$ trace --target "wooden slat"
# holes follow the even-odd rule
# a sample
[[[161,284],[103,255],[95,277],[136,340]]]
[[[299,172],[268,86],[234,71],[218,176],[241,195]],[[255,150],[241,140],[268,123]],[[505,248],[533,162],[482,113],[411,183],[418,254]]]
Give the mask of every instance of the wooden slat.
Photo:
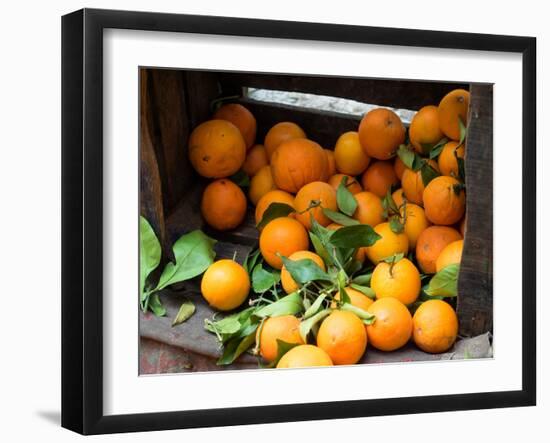
[[[211,105],[213,100],[219,97],[221,91],[219,86],[217,74],[213,72],[197,71],[185,71],[184,76],[186,89],[187,117],[192,130],[199,124],[211,118],[212,112]]]
[[[493,95],[492,85],[472,85],[470,89],[471,95],[470,113],[466,146],[465,172],[466,176],[467,225],[458,286],[459,294],[457,304],[461,335],[473,336],[492,330],[493,308],[493,286],[492,282],[493,258]]]
[[[262,143],[268,130],[275,124],[282,121],[291,121],[303,128],[309,138],[315,141],[325,148],[333,149],[338,137],[343,133],[349,131],[356,131],[359,125],[360,119],[359,117],[327,111],[323,111],[279,104],[261,102],[247,99],[242,99],[238,101],[248,108],[255,116],[258,122],[257,139],[257,143]]]
[[[192,170],[186,157],[184,148],[190,132],[189,122],[186,116],[183,77],[181,71],[166,69],[150,69],[149,74],[149,82],[151,98],[151,108],[154,125],[154,132],[155,150],[162,179],[164,208],[166,213],[169,213],[183,196],[192,178]]]
[[[442,97],[453,89],[460,88],[467,89],[469,85],[464,83],[398,80],[388,80],[364,78],[327,77],[272,74],[240,73],[222,73],[218,74],[223,93],[229,96],[242,87],[251,87],[264,89],[300,92],[346,98],[366,103],[395,108],[417,110],[426,105],[433,104],[438,104]]]
[[[140,214],[148,220],[159,238],[164,249],[166,242],[164,216],[161,179],[159,171],[151,133],[152,126],[148,88],[148,74],[147,70],[141,70],[140,73]]]

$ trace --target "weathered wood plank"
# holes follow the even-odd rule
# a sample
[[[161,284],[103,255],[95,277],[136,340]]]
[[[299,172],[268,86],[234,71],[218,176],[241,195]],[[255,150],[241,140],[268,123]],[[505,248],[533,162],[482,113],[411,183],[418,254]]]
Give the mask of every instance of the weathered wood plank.
[[[151,98],[151,112],[154,125],[154,132],[155,149],[163,186],[163,200],[166,214],[170,212],[184,195],[192,180],[192,169],[186,157],[185,147],[190,131],[189,121],[186,117],[185,102],[185,94],[183,84],[183,76],[181,71],[166,69],[150,69],[149,74],[149,83]]]
[[[211,108],[212,101],[219,97],[221,92],[218,81],[218,77],[215,72],[197,71],[184,71],[184,78],[186,90],[187,116],[191,129],[195,128],[199,124],[211,118],[213,112]]]
[[[165,250],[166,241],[161,179],[159,171],[152,138],[151,135],[151,125],[152,127],[148,87],[148,71],[143,69],[140,72],[140,175],[140,214],[148,220],[159,238]]]
[[[352,99],[361,102],[396,108],[417,110],[426,105],[437,104],[445,94],[456,88],[468,88],[467,84],[451,82],[418,81],[402,80],[388,80],[368,78],[360,78],[292,75],[276,74],[238,73],[220,72],[218,76],[224,95],[230,95],[244,86],[265,89],[301,92]]]
[[[471,85],[470,90],[471,95],[465,163],[466,185],[467,224],[458,287],[457,309],[460,322],[460,334],[466,336],[473,336],[492,330],[493,312],[493,282],[492,277],[493,263],[493,85]]]

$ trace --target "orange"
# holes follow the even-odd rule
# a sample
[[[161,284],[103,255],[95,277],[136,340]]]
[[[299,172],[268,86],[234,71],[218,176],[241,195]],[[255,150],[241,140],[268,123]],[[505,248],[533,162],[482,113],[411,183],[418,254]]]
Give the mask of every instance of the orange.
[[[246,213],[246,198],[241,188],[231,181],[227,179],[218,179],[209,184],[204,190],[201,201],[201,213],[207,224],[218,230],[228,230],[236,228],[244,220]]]
[[[221,178],[230,176],[238,171],[241,167],[245,159],[246,153],[246,146],[242,136],[238,128],[230,122],[223,120],[211,120],[201,124],[194,129],[189,137],[188,146],[188,151],[189,159],[193,167],[201,176],[209,178]]]
[[[271,157],[271,166],[273,178],[278,188],[293,193],[295,193],[305,185],[315,181],[323,181],[327,179],[327,158],[323,148],[313,141],[301,138],[302,139],[293,139],[282,143]]]
[[[334,364],[339,365],[348,365],[357,363],[365,352],[367,344],[367,334],[362,320],[354,313],[346,311],[335,310],[326,318],[322,322],[317,335],[317,346],[325,351],[330,357]]]
[[[392,231],[388,222],[384,222],[375,226],[374,231],[381,236],[372,246],[366,247],[366,252],[367,256],[372,263],[377,264],[381,261],[395,254],[402,253],[406,255],[408,251],[409,243],[408,238],[404,232],[397,234]]]
[[[337,230],[343,227],[344,226],[337,223],[331,223],[325,227],[328,229],[333,230]]]
[[[404,202],[403,188],[400,188],[393,192],[392,197],[392,198],[394,202],[398,208],[402,206]]]
[[[364,191],[354,195],[357,202],[357,208],[352,216],[362,224],[367,224],[373,227],[383,222],[385,217],[383,215],[384,211],[381,199],[376,195],[371,192]]]
[[[386,297],[376,300],[370,307],[368,311],[376,317],[373,324],[367,326],[367,331],[369,343],[376,348],[382,351],[393,351],[402,347],[408,342],[412,334],[412,318],[410,313],[406,306],[396,298],[390,297]]]
[[[316,181],[303,186],[296,195],[295,199],[296,219],[304,225],[307,229],[311,229],[311,215],[321,226],[328,226],[332,221],[323,213],[323,209],[329,209],[333,211],[337,210],[336,192],[332,186],[327,183]],[[313,204],[318,206],[311,207]]]
[[[361,292],[351,287],[346,287],[345,290],[349,298],[352,305],[357,307],[363,310],[368,312],[370,307],[374,301]],[[336,308],[337,304],[336,301],[340,301],[340,291],[338,291],[334,297],[334,301],[330,304],[332,308]]]
[[[423,208],[412,203],[408,203],[400,209],[401,219],[402,223],[404,220],[404,231],[409,240],[409,245],[411,248],[415,248],[419,237],[424,230],[428,228],[431,224],[426,216]]]
[[[276,359],[278,348],[277,340],[281,340],[288,343],[304,344],[299,331],[300,324],[300,320],[292,315],[286,315],[282,316],[268,318],[257,331],[256,340],[259,345],[260,355],[266,360],[270,362]]]
[[[411,143],[417,152],[421,154],[427,154],[444,136],[440,129],[438,107],[431,105],[422,107],[414,116],[409,127],[409,138]]]
[[[288,205],[294,208],[294,196],[284,191],[278,190],[271,190],[262,196],[258,202],[255,209],[255,221],[257,225],[262,219],[264,213],[272,203],[283,203]]]
[[[438,163],[439,169],[442,175],[452,176],[455,177],[459,177],[458,162],[456,156],[463,159],[464,157],[464,146],[455,141],[451,141],[446,143],[438,157]]]
[[[281,359],[277,365],[277,368],[296,368],[322,366],[333,366],[333,362],[327,353],[323,350],[316,346],[306,344],[297,346],[288,351]]]
[[[261,168],[269,164],[269,162],[266,151],[264,146],[257,144],[252,147],[248,152],[245,160],[242,166],[242,170],[250,177],[254,176]]]
[[[463,247],[463,240],[457,240],[447,245],[441,252],[438,257],[436,261],[436,272],[438,272],[444,268],[452,264],[460,264],[462,255]]]
[[[282,260],[277,254],[278,253],[283,256],[288,257],[295,252],[308,249],[309,243],[308,235],[306,230],[301,223],[292,218],[286,217],[280,217],[269,222],[260,233],[259,242],[260,251],[265,261],[274,268],[281,269],[283,265]]]
[[[270,191],[277,189],[272,176],[272,172],[270,166],[266,165],[259,170],[251,179],[248,194],[250,200],[255,206],[262,197]]]
[[[425,352],[434,353],[439,353],[444,352],[451,348],[455,341],[458,333],[458,322],[457,315],[449,304],[441,300],[430,300],[421,304],[414,314],[413,321],[413,338],[416,345]]]
[[[405,165],[400,158],[396,156],[395,160],[394,161],[394,171],[399,180],[401,180],[406,167]]]
[[[328,179],[328,183],[336,190],[337,190],[344,177],[347,177],[346,185],[348,190],[353,194],[357,194],[363,190],[360,184],[355,178],[348,175],[342,174],[334,174]]]
[[[447,245],[462,238],[458,231],[448,226],[430,226],[421,233],[418,239],[416,247],[416,257],[418,264],[423,272],[428,274],[432,274],[436,272],[436,262],[439,255]]]
[[[378,108],[370,111],[364,116],[360,123],[358,132],[361,145],[367,155],[380,160],[386,160],[392,157],[400,144],[404,143],[405,139],[405,128],[396,113],[390,110],[382,108]]]
[[[325,154],[327,158],[327,172],[326,174],[327,178],[332,176],[337,173],[336,172],[336,165],[334,151],[333,151],[329,149],[324,149]]]
[[[289,140],[299,138],[307,138],[305,133],[297,124],[290,122],[280,122],[273,126],[267,133],[264,140],[264,144],[269,158],[270,159],[278,146],[282,143]]]
[[[290,260],[295,261],[306,259],[309,259],[316,263],[321,269],[326,270],[325,265],[321,257],[314,253],[306,250],[307,251],[299,251],[295,252],[288,257]],[[286,269],[283,264],[281,271],[281,281],[283,288],[287,294],[297,291],[300,287],[298,283],[293,279],[291,275]]]
[[[218,310],[225,311],[231,310],[241,305],[247,297],[250,290],[250,283],[249,276],[245,269],[239,264],[232,260],[224,259],[215,262],[209,266],[202,278],[201,285],[201,292],[203,296],[210,305]]]
[[[425,188],[424,183],[422,177],[421,170],[415,171],[407,168],[403,174],[402,179],[402,185],[403,193],[407,200],[418,205],[423,205],[423,193]],[[437,163],[433,160],[429,160],[427,163],[437,171],[439,171]]]
[[[372,192],[382,198],[384,197],[391,188],[391,186],[396,184],[400,181],[395,173],[392,163],[388,161],[376,161],[370,165],[370,167],[362,174],[362,183],[364,190]]]
[[[430,182],[424,191],[423,196],[424,207],[426,216],[432,223],[440,225],[451,225],[460,221],[464,214],[465,210],[465,194],[463,189],[460,189],[457,195],[457,190],[461,183],[454,178],[447,176],[439,176]]]
[[[252,113],[246,108],[240,104],[233,103],[231,104],[226,104],[220,107],[214,114],[213,118],[228,121],[235,125],[239,130],[245,142],[247,149],[253,146],[256,136],[257,125],[256,124],[256,120]]]
[[[364,172],[368,166],[371,158],[364,152],[361,146],[358,133],[353,131],[349,131],[341,135],[336,142],[334,153],[336,165],[336,169],[341,173],[353,176],[358,175]]]
[[[392,297],[397,299],[405,305],[415,302],[420,293],[421,285],[420,273],[414,264],[405,257],[393,264],[382,262],[378,263],[373,272],[371,280],[371,287],[375,292],[377,300],[387,297]]]
[[[464,126],[467,126],[468,112],[470,97],[470,95],[468,91],[461,89],[456,89],[445,95],[438,106],[439,122],[441,131],[449,138],[453,140],[460,140],[460,132],[459,119],[461,120]]]

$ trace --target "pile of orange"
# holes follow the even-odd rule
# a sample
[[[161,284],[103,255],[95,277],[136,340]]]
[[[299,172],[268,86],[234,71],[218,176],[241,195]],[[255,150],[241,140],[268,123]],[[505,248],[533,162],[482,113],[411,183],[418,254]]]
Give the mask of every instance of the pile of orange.
[[[366,113],[356,130],[336,136],[334,149],[326,149],[313,140],[294,122],[281,122],[270,128],[260,145],[256,139],[256,120],[249,110],[238,104],[223,105],[214,115],[213,119],[197,126],[190,136],[188,148],[190,162],[200,175],[212,179],[203,192],[201,211],[206,224],[217,230],[231,230],[243,223],[248,207],[252,206],[257,225],[272,203],[285,203],[295,212],[270,220],[259,232],[259,248],[266,265],[281,271],[282,289],[289,294],[301,288],[284,268],[281,256],[296,260],[310,258],[324,271],[330,265],[312,251],[309,234],[313,219],[321,226],[336,230],[342,227],[327,216],[325,210],[338,211],[337,190],[343,180],[358,204],[352,216],[358,223],[370,225],[381,238],[372,245],[358,250],[355,257],[363,262],[363,269],[372,269],[370,287],[374,293],[374,300],[352,287],[345,289],[352,304],[374,315],[376,321],[367,325],[353,312],[335,308],[340,292],[331,294],[334,309],[319,323],[313,343],[306,343],[299,332],[301,314],[268,318],[258,330],[256,350],[266,361],[275,361],[277,354],[277,340],[296,344],[278,363],[278,367],[319,366],[357,363],[363,358],[368,346],[387,352],[401,348],[411,340],[424,352],[441,353],[451,348],[458,334],[458,320],[451,303],[438,299],[420,302],[423,275],[432,274],[461,261],[466,207],[464,178],[460,170],[466,154],[463,138],[468,116],[469,92],[455,89],[445,96],[438,105],[426,106],[418,111],[407,129],[396,113],[389,109],[378,108]],[[250,289],[250,279],[242,266],[231,260],[221,260],[213,264],[203,277],[202,291],[209,304],[220,310],[232,310],[244,302]],[[250,179],[247,193],[230,178],[242,170]],[[414,154],[416,168],[411,167],[397,151],[406,151],[409,159]],[[428,183],[421,168],[429,168],[431,175]],[[432,152],[435,146],[439,155]]]

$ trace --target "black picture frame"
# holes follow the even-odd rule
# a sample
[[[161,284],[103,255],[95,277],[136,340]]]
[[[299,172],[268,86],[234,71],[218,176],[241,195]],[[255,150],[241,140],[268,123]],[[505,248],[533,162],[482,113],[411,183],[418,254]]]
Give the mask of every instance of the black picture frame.
[[[93,434],[310,420],[523,406],[536,405],[536,230],[536,38],[525,37],[401,29],[219,17],[86,9],[63,16],[62,21],[62,426],[83,434]],[[522,53],[523,74],[522,125],[523,206],[522,327],[522,390],[513,391],[283,405],[106,416],[103,411],[103,340],[102,336],[103,310],[102,290],[103,278],[103,146],[103,101],[103,30],[107,28],[342,42],[433,48],[445,48]]]

